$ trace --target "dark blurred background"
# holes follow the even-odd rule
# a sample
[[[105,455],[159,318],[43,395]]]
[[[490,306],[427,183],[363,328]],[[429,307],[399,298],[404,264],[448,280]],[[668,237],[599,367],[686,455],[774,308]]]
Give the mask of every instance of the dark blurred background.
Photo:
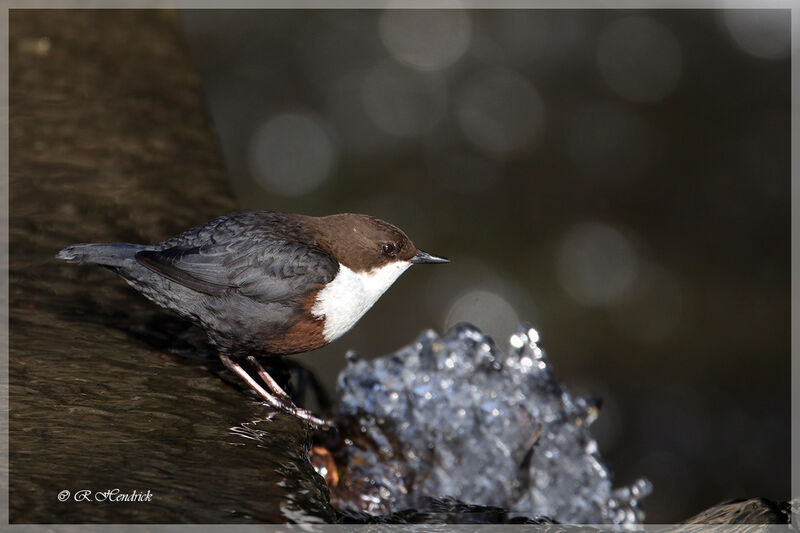
[[[519,321],[530,321],[540,332],[543,344],[570,393],[600,395],[604,404],[594,432],[620,486],[643,474],[654,483],[654,493],[644,501],[648,522],[673,522],[728,498],[759,496],[783,500],[789,498],[790,424],[790,11],[373,10],[199,10],[180,13],[241,207],[321,215],[347,211],[373,214],[401,226],[420,248],[452,258],[451,266],[417,267],[406,273],[349,334],[326,348],[296,359],[315,370],[332,392],[348,348],[373,358],[410,343],[425,327],[443,331],[462,319],[476,324],[504,346]]]

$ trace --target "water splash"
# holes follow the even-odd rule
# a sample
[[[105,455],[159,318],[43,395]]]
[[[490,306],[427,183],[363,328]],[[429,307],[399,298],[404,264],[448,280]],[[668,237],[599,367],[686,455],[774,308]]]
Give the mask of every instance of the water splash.
[[[420,507],[430,497],[449,497],[471,504],[500,507],[522,515],[546,516],[563,523],[601,523],[628,524],[641,522],[645,518],[638,502],[652,490],[649,482],[641,478],[629,487],[612,489],[610,472],[599,456],[597,444],[588,429],[598,414],[598,403],[590,398],[573,399],[554,377],[548,358],[537,344],[539,337],[535,329],[523,327],[511,337],[508,355],[499,350],[491,339],[472,325],[461,323],[443,337],[426,330],[416,342],[388,356],[367,362],[354,352],[347,354],[348,365],[338,378],[342,398],[336,420],[344,436],[345,449],[338,454],[345,463],[346,475],[332,493],[333,505],[380,515]]]

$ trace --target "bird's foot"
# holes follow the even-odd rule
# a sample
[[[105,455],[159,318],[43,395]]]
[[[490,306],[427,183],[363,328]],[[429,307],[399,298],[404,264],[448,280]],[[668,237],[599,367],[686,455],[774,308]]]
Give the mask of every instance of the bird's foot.
[[[245,381],[267,404],[276,409],[292,415],[317,429],[326,430],[334,426],[331,421],[318,417],[309,411],[296,406],[291,399],[258,362],[250,355],[247,360],[254,365],[259,375],[273,392],[273,395],[265,389],[237,363],[224,354],[219,356],[224,365]]]
[[[323,430],[327,430],[333,427],[333,422],[329,420],[318,417],[309,411],[305,409],[298,407],[294,403],[275,405],[267,399],[267,403],[273,407],[288,413],[304,421],[316,429]]]

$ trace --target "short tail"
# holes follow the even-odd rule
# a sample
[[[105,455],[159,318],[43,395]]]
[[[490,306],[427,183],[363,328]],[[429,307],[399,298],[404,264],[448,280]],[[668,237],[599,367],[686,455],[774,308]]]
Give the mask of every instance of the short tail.
[[[135,261],[135,254],[140,251],[148,248],[147,246],[127,243],[108,243],[90,244],[76,244],[68,246],[59,252],[56,256],[56,258],[75,263],[93,263],[106,266],[116,267],[120,267],[124,266],[131,261]]]

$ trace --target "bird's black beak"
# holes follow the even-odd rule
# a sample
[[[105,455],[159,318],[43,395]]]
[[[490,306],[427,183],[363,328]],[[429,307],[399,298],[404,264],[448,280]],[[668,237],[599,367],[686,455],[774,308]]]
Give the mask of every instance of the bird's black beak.
[[[422,263],[428,263],[432,264],[439,263],[448,263],[451,261],[446,258],[432,255],[424,251],[418,250],[418,252],[415,256],[411,258],[410,262],[415,264]]]

